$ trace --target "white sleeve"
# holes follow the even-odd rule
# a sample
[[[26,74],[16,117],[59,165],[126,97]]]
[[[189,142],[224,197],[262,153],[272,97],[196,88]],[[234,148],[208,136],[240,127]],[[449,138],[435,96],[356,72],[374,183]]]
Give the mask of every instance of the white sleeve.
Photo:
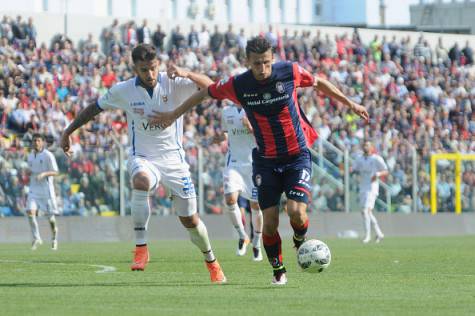
[[[375,156],[375,163],[377,171],[377,172],[382,171],[387,171],[388,169],[386,164],[381,156]]]
[[[228,127],[226,121],[226,113],[227,109],[226,107],[224,108],[223,109],[221,113],[221,130],[224,132],[228,132]]]
[[[358,157],[354,162],[352,168],[352,169],[354,172],[358,172],[360,167],[360,158]]]
[[[128,104],[125,101],[123,96],[124,86],[125,83],[119,83],[110,88],[106,94],[102,96],[98,99],[96,104],[99,108],[103,110],[116,109],[121,109],[125,110],[125,108]]]
[[[51,152],[48,152],[48,156],[49,160],[48,165],[49,171],[53,171],[58,172],[59,170],[56,160],[54,156]]]

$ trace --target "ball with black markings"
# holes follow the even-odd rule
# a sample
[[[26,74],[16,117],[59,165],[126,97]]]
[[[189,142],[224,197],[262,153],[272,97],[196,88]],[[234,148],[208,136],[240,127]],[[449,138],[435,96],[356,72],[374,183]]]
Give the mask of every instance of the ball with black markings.
[[[329,248],[324,242],[315,239],[311,239],[304,242],[299,248],[297,252],[297,260],[299,265],[304,272],[315,273],[321,272],[329,266],[331,262],[331,253]]]

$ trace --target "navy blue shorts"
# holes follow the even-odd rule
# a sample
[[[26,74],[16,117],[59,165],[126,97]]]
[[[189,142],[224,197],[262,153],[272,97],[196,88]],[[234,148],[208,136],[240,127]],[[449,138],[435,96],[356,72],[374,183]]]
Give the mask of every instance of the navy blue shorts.
[[[249,200],[248,200],[240,195],[239,194],[238,201],[238,205],[240,208],[244,208],[246,211],[246,212],[250,213],[250,205]]]
[[[303,202],[308,204],[311,190],[311,178],[312,174],[311,157],[309,150],[304,150],[301,154],[284,159],[277,159],[263,158],[258,156],[255,148],[253,154],[253,181],[258,190],[258,201],[262,210],[279,204],[282,193],[285,192],[287,198],[299,202]]]

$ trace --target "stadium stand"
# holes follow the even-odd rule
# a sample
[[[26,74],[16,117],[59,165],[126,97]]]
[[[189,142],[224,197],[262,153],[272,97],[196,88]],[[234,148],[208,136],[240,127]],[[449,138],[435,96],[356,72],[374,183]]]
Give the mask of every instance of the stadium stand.
[[[120,112],[106,112],[73,136],[73,161],[69,164],[57,144],[62,130],[79,111],[115,83],[133,76],[129,51],[138,42],[152,43],[158,48],[164,71],[168,62],[207,74],[216,80],[245,71],[244,51],[248,35],[231,27],[222,33],[217,26],[212,32],[205,27],[193,28],[187,34],[178,26],[168,35],[158,26],[153,32],[145,23],[138,27],[133,21],[121,25],[116,21],[105,28],[97,41],[92,35],[76,43],[60,35],[51,38],[51,43],[37,43],[35,26],[31,18],[27,20],[3,16],[0,27],[0,216],[23,215],[28,187],[25,159],[33,132],[45,133],[62,173],[56,182],[60,205],[64,214],[85,216],[118,210],[119,197],[118,153],[112,135],[125,147],[128,142],[125,118]],[[340,34],[333,38],[318,31],[289,32],[285,30],[280,34],[271,29],[261,34],[274,43],[277,58],[298,62],[310,71],[330,80],[355,101],[366,106],[372,119],[369,125],[365,125],[343,107],[310,90],[299,93],[300,103],[320,136],[341,148],[349,148],[352,156],[358,155],[363,138],[372,140],[390,168],[390,175],[387,180],[393,200],[393,211],[411,212],[412,165],[408,142],[417,147],[419,188],[417,202],[421,211],[430,211],[429,158],[431,153],[446,152],[475,153],[475,69],[472,49],[468,44],[463,47],[443,47],[442,42],[431,48],[423,36],[414,44],[409,38],[393,39],[375,37],[369,42],[363,43],[356,29],[352,34]],[[204,149],[205,169],[199,180],[204,182],[206,202],[205,207],[207,213],[222,213],[222,199],[221,172],[226,146],[210,145],[213,135],[220,127],[220,103],[215,101],[211,105],[198,107],[184,118],[184,144],[189,162],[197,184],[198,145]],[[326,186],[325,180],[319,180],[313,191],[312,211],[343,211],[342,191]],[[438,198],[441,211],[454,211],[453,165],[442,161],[439,165]],[[475,165],[465,162],[462,189],[463,211],[475,211]],[[171,204],[163,187],[159,187],[152,203],[155,212],[162,215],[171,213]]]

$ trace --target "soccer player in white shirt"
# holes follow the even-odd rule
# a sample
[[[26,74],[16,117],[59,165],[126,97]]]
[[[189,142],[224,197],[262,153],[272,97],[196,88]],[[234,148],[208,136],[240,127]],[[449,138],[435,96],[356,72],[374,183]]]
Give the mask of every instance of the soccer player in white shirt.
[[[371,238],[371,224],[372,224],[376,234],[376,242],[380,242],[384,237],[377,220],[372,211],[373,211],[376,199],[379,193],[379,178],[388,175],[388,168],[382,157],[374,153],[373,147],[370,141],[366,141],[363,146],[364,155],[357,159],[353,167],[353,171],[359,172],[360,176],[360,183],[359,192],[363,218],[364,222],[365,238],[363,239],[363,243],[368,243]]]
[[[251,217],[253,222],[254,236],[252,241],[253,247],[253,261],[262,261],[262,256],[260,244],[262,233],[262,212],[257,201],[257,189],[254,185],[252,179],[252,151],[256,146],[255,140],[252,133],[252,128],[242,107],[235,105],[231,105],[223,107],[221,123],[223,133],[216,135],[215,142],[228,141],[228,150],[226,160],[226,165],[223,174],[223,180],[225,199],[227,212],[239,236],[238,248],[236,253],[239,257],[245,255],[249,238],[245,231],[242,220],[242,217],[238,203],[239,194],[250,202],[251,210]]]
[[[57,237],[58,231],[55,216],[58,212],[54,187],[53,178],[59,174],[56,160],[53,154],[45,148],[45,141],[43,135],[37,133],[32,136],[33,151],[28,156],[28,164],[30,176],[30,182],[27,203],[27,208],[26,212],[28,217],[33,237],[31,250],[36,250],[38,246],[42,244],[42,240],[40,234],[37,221],[38,211],[44,212],[48,217],[52,232],[52,249],[57,251],[58,245]]]
[[[187,228],[191,240],[202,252],[213,283],[225,283],[226,279],[215,257],[210,244],[206,227],[198,216],[195,189],[190,177],[189,167],[184,158],[182,143],[183,126],[181,117],[174,125],[164,129],[148,123],[148,116],[154,112],[173,109],[200,88],[206,88],[212,81],[206,76],[190,72],[174,66],[170,67],[168,74],[159,72],[159,62],[154,46],[142,43],[133,49],[132,56],[136,77],[116,84],[101,98],[84,109],[66,129],[61,140],[61,146],[67,155],[70,151],[70,134],[105,109],[120,109],[126,112],[131,145],[128,163],[128,171],[132,180],[131,207],[135,233],[136,245],[132,270],[144,270],[149,258],[146,233],[150,214],[149,196],[157,187],[160,181],[172,192],[174,209],[182,225]]]

